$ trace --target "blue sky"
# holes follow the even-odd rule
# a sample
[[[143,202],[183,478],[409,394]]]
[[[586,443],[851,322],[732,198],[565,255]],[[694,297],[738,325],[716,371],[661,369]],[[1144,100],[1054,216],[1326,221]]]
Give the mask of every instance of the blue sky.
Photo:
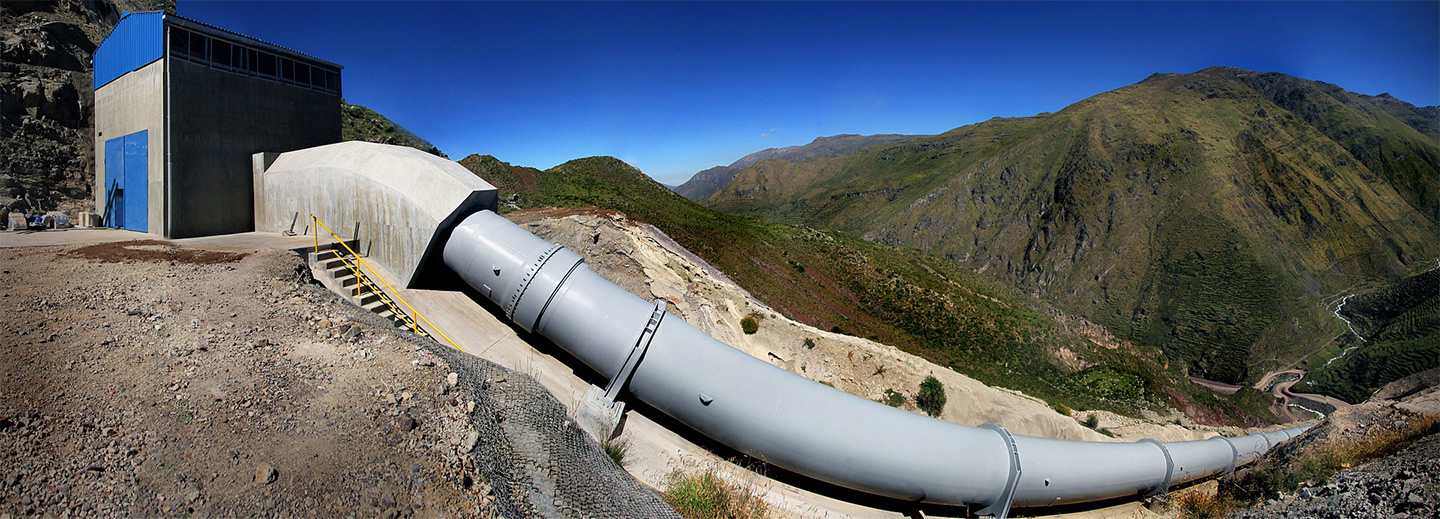
[[[436,144],[455,160],[475,152],[543,170],[576,157],[615,155],[663,182],[677,185],[695,172],[765,148],[804,144],[819,136],[846,133],[937,133],[997,116],[1024,116],[1058,109],[1092,95],[1140,81],[1153,72],[1192,72],[1215,64],[1278,72],[1329,82],[1363,94],[1390,93],[1416,105],[1440,105],[1440,2],[1195,2],[785,3],[277,2],[181,0],[179,14],[344,64],[345,99],[369,106]]]

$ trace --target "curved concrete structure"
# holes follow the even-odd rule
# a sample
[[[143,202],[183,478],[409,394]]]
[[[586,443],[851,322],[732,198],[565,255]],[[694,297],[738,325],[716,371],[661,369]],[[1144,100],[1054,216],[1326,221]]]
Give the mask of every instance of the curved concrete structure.
[[[1242,437],[1183,442],[1084,442],[1011,435],[999,426],[970,427],[930,418],[853,396],[780,369],[715,340],[678,318],[664,314],[664,303],[648,303],[592,273],[575,253],[545,241],[489,210],[467,216],[443,247],[444,262],[522,328],[546,337],[610,380],[610,398],[625,387],[630,394],[705,435],[750,456],[807,476],[859,491],[916,502],[983,507],[977,513],[1005,516],[1011,507],[1076,503],[1164,492],[1170,486],[1234,470],[1236,466],[1254,461],[1275,445],[1304,431],[1304,427]]]
[[[358,251],[400,276],[400,283],[412,287],[440,261],[431,259],[433,250],[446,242],[450,229],[466,216],[480,210],[496,208],[496,189],[457,163],[407,147],[350,141],[278,154],[256,154],[254,162],[255,230],[278,232],[289,230],[298,232],[309,226],[309,215],[313,213],[341,237],[358,240]]]

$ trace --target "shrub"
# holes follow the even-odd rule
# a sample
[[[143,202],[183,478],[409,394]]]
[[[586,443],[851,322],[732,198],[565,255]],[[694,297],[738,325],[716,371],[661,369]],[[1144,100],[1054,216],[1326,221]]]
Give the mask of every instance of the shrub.
[[[1178,512],[1179,517],[1187,519],[1222,519],[1228,516],[1232,504],[1216,496],[1198,491],[1187,491],[1179,494],[1172,502],[1171,509]]]
[[[677,469],[667,476],[668,489],[662,493],[662,498],[680,515],[689,519],[747,519],[768,517],[768,506],[748,487],[726,482],[710,469],[699,472],[687,472]]]
[[[907,403],[908,399],[903,393],[897,392],[892,389],[888,388],[884,391],[884,396],[882,402],[891,407],[902,407]]]
[[[756,333],[758,330],[758,322],[754,315],[748,315],[742,318],[740,322],[743,332],[748,335]]]
[[[1056,412],[1065,416],[1072,416],[1073,412],[1071,408],[1061,403],[1052,403],[1051,406]]]
[[[916,406],[929,415],[933,417],[938,417],[942,412],[946,402],[946,397],[943,385],[933,376],[927,376],[920,385],[920,390],[915,399]]]
[[[804,342],[804,347],[807,349],[813,349],[815,346],[815,342],[810,338],[806,338]]]
[[[1098,415],[1094,413],[1092,413],[1086,417],[1082,423],[1084,425],[1089,428],[1094,429],[1098,427],[1099,422]]]
[[[605,453],[619,466],[625,467],[625,459],[628,452],[628,441],[619,439],[618,437],[613,437],[601,442],[601,446]]]

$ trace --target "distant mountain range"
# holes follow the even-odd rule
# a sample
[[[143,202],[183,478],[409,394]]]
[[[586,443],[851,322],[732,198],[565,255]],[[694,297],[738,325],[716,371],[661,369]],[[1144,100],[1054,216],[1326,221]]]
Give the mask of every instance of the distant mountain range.
[[[906,142],[928,136],[922,135],[903,135],[897,134],[863,135],[844,134],[828,137],[819,137],[807,145],[767,149],[747,155],[727,166],[717,166],[697,173],[684,183],[671,189],[687,198],[697,201],[706,198],[725,185],[739,172],[763,160],[772,159],[796,162],[819,158],[835,157],[852,153],[870,145]]]
[[[1293,361],[1340,334],[1339,323],[1325,306],[1325,298],[1365,280],[1395,280],[1435,263],[1440,246],[1440,108],[1414,106],[1387,95],[1369,96],[1348,92],[1335,85],[1280,74],[1216,67],[1189,74],[1156,74],[1139,83],[1085,99],[1057,113],[1021,118],[999,118],[932,136],[806,160],[760,160],[745,168],[701,203],[723,211],[847,231],[871,241],[928,250],[1089,317],[1125,339],[1160,347],[1199,377],[1240,383],[1263,369]]]

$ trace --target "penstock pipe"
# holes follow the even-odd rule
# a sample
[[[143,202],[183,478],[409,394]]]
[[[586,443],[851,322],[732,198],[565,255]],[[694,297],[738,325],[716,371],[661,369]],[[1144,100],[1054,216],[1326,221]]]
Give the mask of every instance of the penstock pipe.
[[[980,514],[1007,515],[1010,506],[1057,505],[1163,492],[1173,485],[1231,471],[1260,457],[1273,446],[1306,430],[1302,427],[1240,437],[1178,442],[1087,442],[1012,435],[999,426],[971,427],[922,416],[842,392],[770,365],[717,340],[593,273],[574,252],[543,240],[493,212],[483,210],[464,219],[443,246],[443,261],[480,294],[492,300],[518,326],[547,338],[602,375],[613,378],[629,372],[629,381],[618,381],[634,396],[696,431],[749,456],[813,478],[855,490],[908,501],[981,507]],[[648,350],[636,346],[648,337]],[[637,365],[631,354],[641,351]]]

